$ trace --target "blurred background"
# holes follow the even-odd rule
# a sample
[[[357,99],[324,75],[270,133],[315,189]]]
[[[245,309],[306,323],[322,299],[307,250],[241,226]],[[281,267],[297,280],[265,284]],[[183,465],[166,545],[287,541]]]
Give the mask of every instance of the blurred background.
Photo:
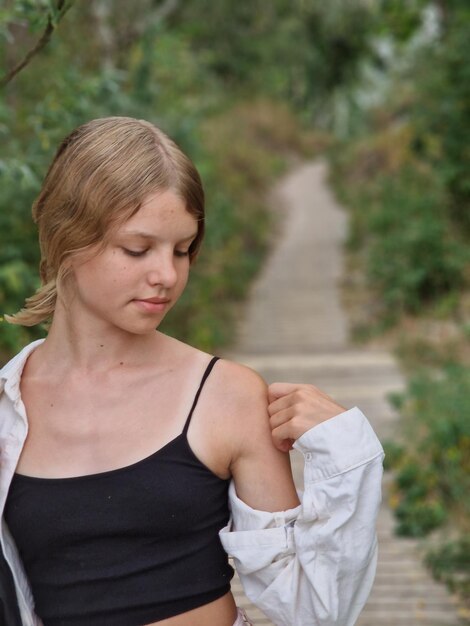
[[[343,299],[356,342],[386,346],[395,352],[409,384],[406,392],[391,399],[404,418],[395,441],[387,443],[387,462],[396,472],[390,501],[397,515],[399,533],[419,537],[444,529],[425,556],[435,575],[464,597],[470,596],[470,210],[470,3],[466,0],[283,0],[239,2],[232,0],[133,0],[0,0],[0,312],[13,314],[37,287],[39,251],[30,209],[60,139],[85,120],[108,115],[127,115],[151,120],[172,136],[196,163],[207,190],[208,235],[185,296],[165,324],[166,331],[211,352],[233,341],[235,319],[249,287],[281,226],[266,202],[267,192],[286,169],[319,157],[329,162],[330,184],[349,214]],[[29,341],[45,334],[44,328],[19,328],[2,321],[0,325],[0,362],[4,362]]]

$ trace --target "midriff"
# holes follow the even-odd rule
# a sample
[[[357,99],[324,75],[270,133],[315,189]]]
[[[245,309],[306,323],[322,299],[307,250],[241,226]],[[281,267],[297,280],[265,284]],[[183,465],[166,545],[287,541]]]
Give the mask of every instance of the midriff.
[[[173,617],[148,624],[148,626],[233,626],[237,616],[237,611],[235,602],[232,593],[229,592],[225,595],[210,603],[179,615]]]

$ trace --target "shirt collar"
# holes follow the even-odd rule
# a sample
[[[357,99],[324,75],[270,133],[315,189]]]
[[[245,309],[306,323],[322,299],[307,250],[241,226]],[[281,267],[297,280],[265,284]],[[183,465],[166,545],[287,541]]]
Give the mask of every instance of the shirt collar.
[[[27,359],[33,350],[42,343],[43,343],[44,339],[38,339],[25,346],[21,351],[0,369],[0,383],[4,388],[4,390],[13,401],[19,397],[19,386],[22,372]]]

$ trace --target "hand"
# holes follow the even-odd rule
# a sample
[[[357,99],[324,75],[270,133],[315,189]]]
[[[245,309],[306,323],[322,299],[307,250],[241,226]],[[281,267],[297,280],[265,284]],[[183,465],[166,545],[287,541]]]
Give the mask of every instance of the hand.
[[[289,383],[272,383],[268,389],[268,393],[270,422],[274,444],[280,450],[285,452],[291,449],[294,441],[313,427],[347,410],[313,385]]]

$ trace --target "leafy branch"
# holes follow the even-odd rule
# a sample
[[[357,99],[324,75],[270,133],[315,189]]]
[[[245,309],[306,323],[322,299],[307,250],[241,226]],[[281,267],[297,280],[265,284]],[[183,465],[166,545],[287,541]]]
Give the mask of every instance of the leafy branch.
[[[75,0],[59,0],[55,6],[51,1],[51,7],[48,16],[46,26],[40,38],[37,42],[34,47],[29,50],[23,59],[19,62],[4,76],[0,80],[0,88],[4,87],[21,71],[28,65],[31,61],[48,43],[55,29],[66,13],[70,9]]]

